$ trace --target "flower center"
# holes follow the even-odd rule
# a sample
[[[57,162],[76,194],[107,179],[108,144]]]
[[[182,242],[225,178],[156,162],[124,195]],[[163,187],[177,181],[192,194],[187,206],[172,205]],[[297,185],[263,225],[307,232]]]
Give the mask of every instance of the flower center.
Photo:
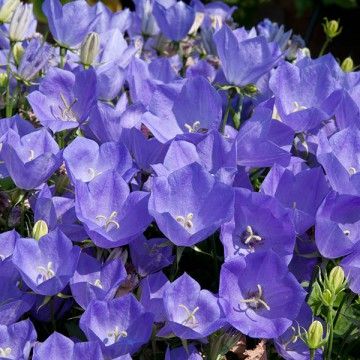
[[[110,231],[114,226],[117,229],[119,229],[120,225],[118,224],[120,223],[115,220],[114,220],[117,216],[118,215],[117,211],[113,211],[110,215],[109,217],[103,216],[105,215],[100,215],[96,216],[96,220],[102,222],[102,228],[103,226],[106,232]]]
[[[193,213],[188,213],[185,217],[181,216],[176,216],[176,221],[182,225],[186,230],[192,229],[193,227],[193,223],[192,221],[193,217]]]
[[[60,105],[59,108],[64,121],[77,121],[77,119],[76,115],[72,109],[72,108],[78,100],[76,99],[75,99],[69,104],[68,105],[67,101],[62,93],[60,93],[60,97],[63,103],[64,107],[63,109]]]
[[[183,325],[189,325],[190,327],[194,327],[198,325],[197,319],[196,319],[195,315],[199,308],[198,306],[193,309],[195,310],[191,311],[186,305],[180,303],[179,307],[184,309],[186,313],[187,316],[185,320],[183,321],[182,322]]]
[[[46,281],[54,277],[55,275],[55,273],[52,267],[52,263],[53,262],[49,261],[46,267],[42,266],[37,266],[37,271],[39,272],[40,278],[42,282]]]
[[[91,180],[95,179],[94,178],[102,173],[101,171],[97,171],[97,170],[93,168],[89,168],[88,171],[89,174],[91,178],[89,179]]]
[[[343,232],[343,233],[345,236],[349,236],[350,234],[350,230],[345,229]]]
[[[6,358],[11,354],[12,350],[10,347],[8,347],[4,348],[0,347],[0,357]]]
[[[242,235],[242,240],[244,244],[248,245],[253,246],[263,240],[261,236],[260,236],[255,232],[253,230],[251,226],[249,225],[248,225]]]
[[[115,326],[114,330],[108,333],[108,335],[111,339],[112,336],[114,339],[114,343],[118,341],[119,339],[123,337],[127,337],[128,335],[128,333],[124,330],[119,331],[119,330],[118,326]]]
[[[199,131],[200,129],[200,125],[201,127],[200,121],[196,121],[191,125],[190,125],[187,123],[185,123],[184,127],[187,129],[189,133],[195,133]]]
[[[249,298],[240,300],[241,303],[246,303],[252,309],[256,310],[261,308],[265,308],[266,310],[270,310],[269,306],[264,299],[263,295],[263,291],[261,285],[257,283],[257,290],[249,293]]]

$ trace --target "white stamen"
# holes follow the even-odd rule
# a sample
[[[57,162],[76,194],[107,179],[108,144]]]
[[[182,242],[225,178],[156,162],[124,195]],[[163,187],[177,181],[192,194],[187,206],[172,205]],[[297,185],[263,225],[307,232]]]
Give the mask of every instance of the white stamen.
[[[188,130],[189,133],[194,133],[198,132],[198,129],[199,131],[201,125],[200,122],[201,121],[196,121],[191,125],[190,125],[186,123],[185,123],[184,127]]]
[[[28,161],[32,161],[35,157],[35,153],[34,150],[30,150],[29,149],[30,155],[28,159]]]
[[[244,243],[247,244],[255,242],[259,242],[262,241],[262,237],[258,235],[254,234],[252,227],[248,225],[246,228],[246,234],[249,235],[245,238]]]
[[[183,321],[182,322],[183,325],[189,325],[192,327],[198,326],[197,325],[197,321],[195,315],[199,308],[198,306],[193,309],[195,310],[191,311],[186,305],[183,304],[178,305],[178,306],[184,309],[187,315],[187,318]]]
[[[0,347],[0,357],[6,358],[11,354],[12,350],[10,347],[8,347],[4,348]]]
[[[350,230],[345,229],[343,232],[345,236],[349,236],[350,234]]]
[[[112,224],[117,229],[119,229],[120,225],[119,224],[116,220],[114,220],[117,216],[118,215],[117,211],[113,211],[110,215],[109,217],[103,216],[105,215],[100,215],[96,216],[96,220],[104,222],[104,223],[102,226],[106,229],[104,230],[109,231]]]
[[[100,279],[96,279],[94,282],[94,286],[95,286],[101,289],[103,288],[102,285],[101,280]]]
[[[193,228],[193,223],[192,221],[193,217],[193,213],[188,213],[185,217],[181,216],[176,216],[176,221],[180,223],[184,228],[188,230],[189,229]]]
[[[305,110],[308,108],[306,107],[301,105],[297,102],[296,101],[292,104],[294,104],[294,108],[292,112],[296,112],[298,111]]]
[[[114,337],[114,343],[118,341],[121,337],[127,337],[128,335],[128,333],[124,330],[119,331],[119,327],[117,326],[116,325],[114,331],[108,333],[109,338],[110,337]]]
[[[42,281],[45,281],[50,279],[54,277],[55,275],[55,273],[52,267],[52,261],[48,262],[47,267],[39,266],[37,266],[37,270],[41,276],[42,277]]]
[[[356,168],[352,167],[351,166],[348,170],[349,174],[352,175],[356,174],[357,172]]]
[[[266,310],[270,310],[270,308],[263,298],[263,292],[262,288],[260,284],[257,284],[257,289],[258,287],[257,293],[252,294],[249,299],[243,299],[239,301],[242,303],[247,303],[251,309],[257,309],[263,306]]]

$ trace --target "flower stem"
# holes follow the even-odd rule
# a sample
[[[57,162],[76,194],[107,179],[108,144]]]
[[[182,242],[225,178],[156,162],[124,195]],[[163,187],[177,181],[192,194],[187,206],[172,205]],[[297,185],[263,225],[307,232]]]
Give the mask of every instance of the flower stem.
[[[331,40],[328,36],[322,47],[319,53],[319,57],[321,57],[325,52],[331,41]]]
[[[315,350],[314,349],[310,349],[310,360],[314,360],[315,358]]]
[[[226,110],[223,117],[220,129],[220,131],[223,135],[224,134],[225,128],[229,114],[231,106],[231,102],[232,98],[230,95],[227,95],[227,105]]]
[[[330,306],[328,309],[327,319],[327,323],[329,327],[329,336],[327,344],[326,354],[326,358],[327,360],[331,360],[331,356],[333,343],[333,327],[334,329],[333,323],[334,321],[332,313],[332,309]]]

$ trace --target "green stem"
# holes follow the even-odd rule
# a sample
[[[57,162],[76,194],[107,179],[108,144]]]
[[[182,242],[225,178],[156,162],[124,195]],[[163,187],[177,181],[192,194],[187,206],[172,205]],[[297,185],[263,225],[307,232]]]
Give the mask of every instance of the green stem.
[[[65,63],[65,59],[67,51],[67,49],[63,47],[60,46],[60,68],[62,68],[63,70]]]
[[[314,360],[315,358],[315,350],[314,349],[310,349],[310,360]]]
[[[7,105],[5,106],[6,116],[7,118],[12,116],[12,101],[10,91],[10,80],[11,70],[10,63],[11,55],[13,51],[14,42],[11,41],[10,43],[10,47],[9,51],[7,55],[7,61],[6,72],[7,76],[6,93],[5,104]]]
[[[50,300],[50,304],[51,320],[52,326],[54,331],[56,331],[56,327],[55,312],[55,299],[54,297]]]
[[[227,95],[227,107],[224,115],[222,121],[220,129],[220,131],[223,135],[224,134],[225,128],[229,114],[231,106],[231,102],[232,98],[230,95]]]
[[[322,47],[320,51],[319,56],[320,58],[325,52],[325,51],[329,45],[331,41],[331,39],[327,37],[327,38]]]
[[[328,309],[327,319],[327,323],[329,327],[329,336],[326,349],[326,358],[327,360],[331,360],[332,349],[333,343],[333,331],[334,327],[333,325],[334,321],[332,313],[332,309],[330,306]]]

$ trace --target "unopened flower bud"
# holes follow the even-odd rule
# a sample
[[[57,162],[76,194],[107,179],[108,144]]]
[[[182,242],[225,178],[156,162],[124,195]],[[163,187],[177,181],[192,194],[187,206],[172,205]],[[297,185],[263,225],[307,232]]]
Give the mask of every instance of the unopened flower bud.
[[[2,73],[0,73],[0,87],[4,87],[6,86],[8,81],[8,77],[6,73],[4,72]]]
[[[320,348],[323,344],[323,326],[320,321],[316,320],[311,323],[311,324],[308,330],[307,335],[307,345],[310,349],[314,350]]]
[[[323,303],[327,306],[332,306],[333,300],[333,294],[329,289],[325,289],[322,293],[322,296],[321,296]]]
[[[13,14],[15,10],[20,3],[20,0],[7,0],[0,9],[0,22],[2,23],[6,23],[10,21]]]
[[[32,4],[25,4],[21,3],[16,9],[11,19],[9,29],[9,37],[12,42],[22,41],[26,39],[28,30],[31,24],[34,20],[33,9]]]
[[[354,70],[354,63],[351,57],[347,57],[342,63],[341,65],[341,69],[345,72],[350,72]]]
[[[334,294],[336,294],[343,290],[345,286],[346,282],[345,275],[343,269],[339,266],[335,266],[331,271],[328,278],[328,287],[330,291]]]
[[[92,65],[97,56],[99,52],[100,46],[100,39],[99,34],[95,32],[90,32],[84,40],[81,46],[80,53],[80,59],[81,63],[85,66],[88,66]]]
[[[21,43],[16,43],[13,47],[12,51],[13,53],[14,60],[17,66],[20,62],[25,50],[24,49]]]
[[[249,84],[247,85],[241,89],[242,93],[245,95],[250,96],[255,95],[258,91],[258,90],[256,86],[257,85],[251,84]]]
[[[32,232],[32,236],[35,240],[39,241],[41,237],[48,234],[48,227],[46,222],[42,220],[38,220],[34,225]]]
[[[330,21],[326,18],[325,17],[325,21],[323,24],[324,31],[327,37],[331,39],[335,38],[337,36],[341,33],[342,29],[340,26],[339,21],[334,20],[330,20]]]

